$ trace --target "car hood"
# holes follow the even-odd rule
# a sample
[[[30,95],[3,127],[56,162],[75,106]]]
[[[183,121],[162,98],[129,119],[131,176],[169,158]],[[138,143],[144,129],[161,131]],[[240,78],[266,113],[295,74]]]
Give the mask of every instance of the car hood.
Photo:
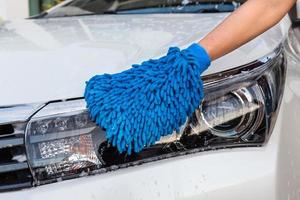
[[[0,71],[1,75],[0,84],[0,106],[56,100],[82,97],[86,81],[94,75],[98,74],[119,72],[128,68],[134,63],[139,63],[144,60],[164,55],[170,46],[186,47],[193,42],[197,41],[210,31],[226,17],[229,13],[219,13],[217,14],[167,14],[145,15],[102,15],[47,19],[23,20],[0,22]],[[233,52],[214,62],[205,74],[215,73],[244,64],[251,62],[271,52],[282,40],[284,35],[279,24],[261,36]]]

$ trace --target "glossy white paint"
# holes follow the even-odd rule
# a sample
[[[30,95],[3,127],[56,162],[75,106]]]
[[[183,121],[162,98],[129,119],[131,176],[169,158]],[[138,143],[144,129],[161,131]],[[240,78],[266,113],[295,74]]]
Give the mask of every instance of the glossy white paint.
[[[0,105],[9,105],[81,97],[85,86],[85,81],[96,74],[119,72],[127,68],[133,63],[139,63],[144,60],[165,54],[169,46],[185,47],[191,43],[197,41],[212,29],[228,15],[223,13],[218,14],[161,14],[153,15],[112,15],[33,20],[27,20],[7,21],[0,26],[0,69],[3,75],[0,80],[0,88],[1,94]],[[220,72],[227,69],[251,62],[271,52],[283,40],[285,31],[281,23],[261,36],[230,54],[214,62],[205,74]]]
[[[294,54],[288,53],[288,68],[287,81],[285,89],[285,93],[280,112],[282,113],[282,120],[278,121],[277,124],[281,123],[279,131],[283,134],[280,135],[280,141],[278,150],[277,173],[277,187],[277,199],[281,200],[299,200],[300,198],[300,153],[299,149],[300,145],[300,136],[299,138],[300,131],[299,127],[300,111],[300,55],[298,51],[298,54]],[[291,31],[291,34],[295,34],[294,37],[289,37],[288,43],[290,43],[290,47],[293,47],[299,49],[300,43],[298,42],[300,36],[299,32],[300,28],[298,28],[294,31]],[[294,40],[296,37],[298,40]]]

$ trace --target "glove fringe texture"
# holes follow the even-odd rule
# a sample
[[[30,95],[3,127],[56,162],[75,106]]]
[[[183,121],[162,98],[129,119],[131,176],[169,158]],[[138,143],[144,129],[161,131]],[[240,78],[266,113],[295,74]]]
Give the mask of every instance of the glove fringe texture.
[[[195,43],[183,50],[176,47],[169,48],[167,55],[158,59],[151,59],[139,65],[135,64],[129,69],[120,73],[97,75],[91,78],[87,83],[85,93],[85,99],[92,119],[98,125],[106,130],[106,137],[109,142],[118,149],[120,153],[126,152],[130,154],[133,152],[139,152],[144,148],[154,144],[163,136],[171,134],[179,129],[200,104],[204,96],[203,87],[203,83],[200,77],[203,71],[207,69],[210,64],[210,58],[204,49]]]

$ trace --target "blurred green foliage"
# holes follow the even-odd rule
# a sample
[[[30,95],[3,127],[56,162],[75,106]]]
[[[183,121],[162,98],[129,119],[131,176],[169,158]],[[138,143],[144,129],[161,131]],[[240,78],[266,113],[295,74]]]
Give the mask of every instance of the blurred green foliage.
[[[43,11],[47,10],[56,5],[64,1],[65,0],[41,0],[41,10]]]

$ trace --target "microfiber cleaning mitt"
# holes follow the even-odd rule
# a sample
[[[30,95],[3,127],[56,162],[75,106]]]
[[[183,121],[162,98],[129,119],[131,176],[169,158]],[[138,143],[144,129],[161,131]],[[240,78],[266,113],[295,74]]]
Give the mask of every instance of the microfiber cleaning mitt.
[[[134,65],[129,69],[120,73],[97,75],[91,78],[87,83],[85,94],[85,99],[92,118],[97,124],[106,130],[106,136],[108,141],[117,148],[120,153],[127,151],[128,154],[141,151],[144,147],[152,145],[163,136],[169,135],[175,130],[179,130],[180,126],[184,124],[186,120],[195,110],[200,104],[204,96],[203,85],[200,75],[210,64],[210,57],[200,45],[194,43],[186,49],[182,50],[176,47],[171,47],[168,51],[167,55],[157,59],[151,59],[139,65]]]

